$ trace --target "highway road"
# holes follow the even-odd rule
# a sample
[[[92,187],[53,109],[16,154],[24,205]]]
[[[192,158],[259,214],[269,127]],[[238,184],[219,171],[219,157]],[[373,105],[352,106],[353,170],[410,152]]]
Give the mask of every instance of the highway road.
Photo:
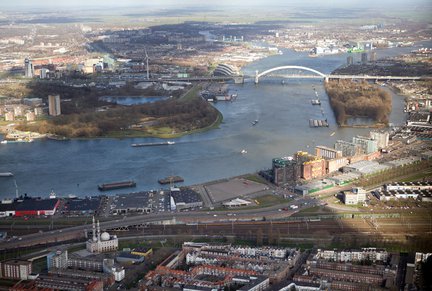
[[[118,229],[130,226],[137,226],[155,223],[160,224],[203,223],[209,223],[221,222],[235,219],[239,221],[250,221],[267,219],[287,217],[295,213],[300,209],[314,206],[320,203],[318,200],[307,197],[297,197],[296,199],[284,204],[263,208],[240,210],[213,211],[207,212],[200,211],[196,212],[162,212],[146,215],[118,217],[120,219],[99,223],[102,230]],[[19,237],[19,238],[7,240],[0,243],[0,250],[21,247],[25,247],[39,244],[52,243],[58,243],[69,240],[81,238],[84,239],[86,231],[91,230],[92,226],[90,224],[82,225],[44,232],[40,232]],[[284,209],[290,209],[290,205],[296,205],[300,207],[295,210],[281,210]]]
[[[268,207],[243,210],[184,212],[163,212],[154,214],[125,217],[120,217],[116,220],[101,222],[101,229],[120,235],[187,235],[233,235],[250,238],[256,235],[257,229],[261,229],[264,236],[268,235],[269,228],[288,240],[291,236],[298,237],[310,238],[316,235],[328,239],[334,236],[345,234],[388,237],[397,237],[411,234],[432,235],[432,221],[431,217],[406,216],[391,218],[379,218],[313,219],[306,221],[285,221],[279,220],[288,217],[301,209],[315,206],[321,204],[320,200],[307,197],[299,197],[288,203]],[[84,240],[86,231],[91,231],[91,224],[82,225],[40,233],[31,234],[0,243],[0,250],[31,246],[39,244],[58,243],[69,240],[78,239]],[[299,209],[291,210],[289,205],[298,205]]]

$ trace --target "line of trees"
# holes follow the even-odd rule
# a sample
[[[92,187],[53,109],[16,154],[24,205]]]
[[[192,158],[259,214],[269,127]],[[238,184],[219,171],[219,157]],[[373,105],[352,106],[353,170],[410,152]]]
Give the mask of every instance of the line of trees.
[[[360,82],[356,82],[349,80],[331,80],[325,84],[326,91],[330,99],[330,103],[334,111],[336,119],[339,125],[345,125],[347,120],[350,116],[355,117],[368,117],[379,123],[387,124],[389,120],[389,116],[392,108],[392,102],[391,95],[387,92],[375,85],[372,85],[365,81]]]

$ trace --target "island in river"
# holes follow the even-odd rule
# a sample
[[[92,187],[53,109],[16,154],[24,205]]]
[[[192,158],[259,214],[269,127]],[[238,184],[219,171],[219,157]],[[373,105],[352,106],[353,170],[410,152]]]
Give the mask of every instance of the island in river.
[[[347,120],[351,117],[365,117],[373,120],[376,124],[370,125],[371,127],[384,126],[388,124],[392,106],[392,101],[391,96],[388,92],[373,84],[370,84],[366,81],[357,82],[349,80],[342,79],[340,80],[331,80],[324,85],[329,98],[331,106],[335,114],[336,120],[339,126],[347,126]]]
[[[158,91],[144,92],[131,86],[120,89],[112,89],[108,92],[104,90],[98,90],[94,88],[63,88],[66,86],[39,83],[35,85],[36,95],[47,96],[46,92],[54,92],[69,101],[62,103],[62,115],[47,118],[33,122],[24,122],[16,126],[18,130],[50,134],[70,138],[119,137],[144,137],[148,136],[164,138],[178,137],[184,134],[191,133],[217,127],[222,120],[222,116],[219,111],[199,96],[200,86],[188,87],[187,92],[178,93],[159,101],[128,106],[106,102],[101,96],[108,94],[135,96],[150,95],[154,96],[162,93]]]

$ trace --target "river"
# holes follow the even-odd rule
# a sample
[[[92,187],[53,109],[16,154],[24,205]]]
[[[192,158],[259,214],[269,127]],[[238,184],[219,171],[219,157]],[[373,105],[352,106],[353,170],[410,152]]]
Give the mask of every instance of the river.
[[[323,82],[319,80],[287,80],[283,86],[277,78],[263,78],[257,86],[251,81],[241,85],[229,85],[231,93],[237,92],[238,96],[235,102],[220,102],[214,105],[223,113],[224,119],[219,129],[182,137],[175,140],[176,144],[167,146],[131,147],[132,143],[156,142],[160,140],[152,138],[75,140],[65,141],[42,140],[28,143],[0,144],[0,172],[13,172],[14,178],[0,178],[0,198],[15,197],[15,179],[17,184],[19,193],[47,197],[52,190],[59,196],[70,194],[81,196],[98,195],[97,184],[134,179],[138,185],[134,190],[124,189],[106,192],[110,195],[134,191],[157,189],[161,187],[156,180],[171,175],[179,175],[185,179],[184,185],[190,185],[218,179],[240,175],[271,167],[271,158],[290,155],[299,150],[307,150],[313,154],[315,145],[332,146],[337,139],[350,140],[355,135],[368,133],[369,129],[338,128],[323,87]],[[262,71],[276,66],[287,65],[306,66],[325,73],[329,73],[346,62],[347,54],[309,58],[306,53],[300,53],[289,50],[283,50],[283,55],[272,56],[247,65],[243,70],[246,75],[254,75],[256,69]],[[389,121],[395,124],[402,124],[406,120],[403,111],[403,97],[393,93],[393,110]],[[392,56],[408,52],[413,48],[395,48],[376,51],[379,57]],[[312,118],[329,120],[329,128],[310,128],[308,120]],[[312,106],[310,100],[315,97],[313,87],[317,91],[322,103],[323,114],[319,106]],[[250,123],[256,119],[260,121],[254,126]],[[243,149],[247,150],[247,154],[240,154]],[[359,53],[355,59],[361,58]]]

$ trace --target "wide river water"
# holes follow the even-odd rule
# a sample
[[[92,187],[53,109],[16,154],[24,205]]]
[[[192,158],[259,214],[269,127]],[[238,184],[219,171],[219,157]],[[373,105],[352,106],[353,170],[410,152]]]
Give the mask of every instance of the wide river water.
[[[153,138],[72,140],[65,141],[42,140],[28,143],[0,144],[0,172],[13,172],[14,178],[0,178],[0,199],[15,196],[15,179],[17,184],[19,193],[47,197],[52,190],[58,195],[63,196],[73,194],[79,196],[98,195],[97,185],[116,181],[133,180],[138,184],[135,189],[123,189],[104,192],[109,195],[134,191],[156,189],[161,187],[156,180],[171,175],[179,175],[185,179],[184,185],[190,185],[252,172],[271,167],[271,159],[275,157],[288,156],[299,150],[307,150],[314,154],[314,146],[321,145],[332,146],[337,139],[349,140],[357,134],[367,134],[370,130],[355,128],[338,128],[321,80],[286,80],[284,86],[278,78],[263,78],[257,86],[250,80],[242,85],[230,85],[231,92],[239,95],[234,102],[220,102],[215,105],[222,113],[224,118],[220,128],[175,139],[176,145],[163,146],[131,147],[132,143],[156,142],[161,140]],[[328,74],[345,63],[347,54],[335,55],[310,58],[307,54],[284,50],[282,55],[271,56],[248,65],[242,71],[247,75],[254,75],[256,70],[262,71],[273,67],[285,65],[295,65],[306,66]],[[390,120],[393,124],[403,124],[406,118],[403,112],[403,97],[393,94],[393,109]],[[377,49],[377,57],[392,56],[408,52],[414,48]],[[328,119],[329,128],[309,128],[309,119]],[[322,103],[321,107],[311,105],[310,100],[316,97],[313,88],[317,91]],[[355,54],[355,61],[360,60],[360,54]],[[259,123],[254,126],[250,123],[257,119]],[[244,148],[248,154],[240,154]]]

